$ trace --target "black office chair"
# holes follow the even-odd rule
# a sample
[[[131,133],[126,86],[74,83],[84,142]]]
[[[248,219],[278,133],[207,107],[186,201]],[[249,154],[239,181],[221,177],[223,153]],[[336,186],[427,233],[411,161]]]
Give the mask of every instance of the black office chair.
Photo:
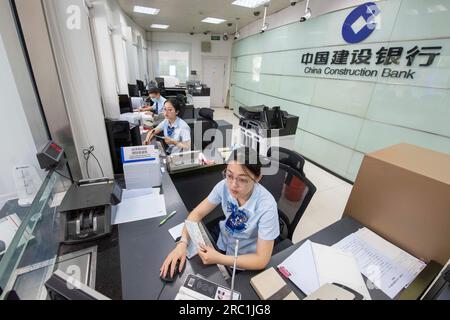
[[[263,177],[260,183],[273,195],[278,205],[278,209],[280,226],[280,236],[275,242],[274,254],[279,252],[292,245],[292,240],[293,234],[299,222],[316,191],[314,184],[303,174],[297,169],[295,169],[288,165],[271,159],[272,165],[276,165],[280,168],[275,175],[267,175]]]
[[[268,157],[285,164],[298,171],[304,176],[304,169],[305,159],[298,153],[294,151],[281,147],[272,147],[268,150],[267,157]]]

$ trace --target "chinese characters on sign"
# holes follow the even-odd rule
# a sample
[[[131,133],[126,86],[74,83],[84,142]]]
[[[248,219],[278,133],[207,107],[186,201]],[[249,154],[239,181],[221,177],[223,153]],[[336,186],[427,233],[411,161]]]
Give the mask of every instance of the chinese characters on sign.
[[[390,47],[386,48],[384,46],[374,53],[372,49],[363,49],[351,50],[321,51],[314,53],[304,53],[301,58],[301,63],[307,66],[303,72],[310,74],[345,75],[355,76],[376,77],[378,74],[378,70],[365,68],[365,66],[370,66],[372,61],[376,65],[388,66],[425,67],[431,66],[434,62],[437,56],[439,56],[442,46],[432,46],[420,47],[416,46],[407,50],[403,47]],[[410,69],[403,71],[394,70],[388,67],[382,69],[381,77],[395,78],[414,79],[415,72]],[[360,69],[338,68],[332,68],[339,66],[348,66],[346,65],[357,66],[364,67]],[[332,65],[323,69],[319,66],[325,66]],[[401,61],[404,56],[407,61]]]

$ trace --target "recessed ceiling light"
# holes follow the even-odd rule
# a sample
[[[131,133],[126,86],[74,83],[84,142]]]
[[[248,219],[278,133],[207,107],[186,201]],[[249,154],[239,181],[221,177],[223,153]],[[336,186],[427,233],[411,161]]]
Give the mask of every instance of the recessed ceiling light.
[[[220,24],[226,21],[227,20],[221,19],[208,17],[201,21],[203,22],[215,24]]]
[[[270,1],[271,0],[237,0],[232,3],[234,5],[250,8],[255,8],[264,4]]]
[[[157,24],[153,24],[149,27],[159,29],[168,29],[169,27],[169,25]]]
[[[160,11],[160,9],[150,8],[151,7],[134,6],[134,12],[147,14],[152,15],[157,15]]]

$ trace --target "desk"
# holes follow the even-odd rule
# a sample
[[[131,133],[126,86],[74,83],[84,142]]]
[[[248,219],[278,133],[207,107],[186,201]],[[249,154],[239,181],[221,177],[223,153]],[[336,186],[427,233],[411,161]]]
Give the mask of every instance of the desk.
[[[164,225],[159,227],[160,218],[119,225],[120,258],[123,299],[158,299],[159,294],[161,299],[173,299],[189,273],[200,274],[207,279],[227,286],[217,266],[204,266],[198,256],[187,262],[185,272],[175,282],[164,287],[164,283],[159,279],[159,270],[168,253],[174,248],[174,241],[168,230],[185,221],[188,215],[188,211],[180,197],[169,175],[166,172],[163,176],[163,189],[168,213],[176,210],[177,214]]]
[[[174,247],[174,242],[168,230],[183,222],[187,218],[189,211],[183,201],[190,197],[194,192],[192,188],[184,190],[183,186],[190,185],[195,180],[204,181],[203,188],[195,188],[196,198],[188,204],[190,211],[198,202],[198,198],[203,200],[213,185],[220,181],[219,173],[221,169],[219,165],[215,171],[211,168],[203,173],[198,170],[196,174],[188,175],[184,174],[171,177],[166,171],[163,175],[162,189],[165,196],[167,211],[171,212],[176,210],[177,214],[160,228],[159,223],[162,218],[157,218],[115,226],[113,235],[98,242],[97,275],[96,290],[114,299],[152,300],[159,299],[173,300],[189,274],[199,274],[203,277],[226,287],[230,287],[231,283],[225,280],[216,265],[204,266],[198,256],[188,261],[183,273],[175,282],[166,285],[159,279],[159,271],[163,261],[167,255]],[[350,218],[345,218],[310,237],[311,241],[326,245],[332,245],[348,235],[363,227],[360,223]],[[246,271],[236,275],[235,290],[241,292],[243,300],[257,300],[258,297],[250,284],[250,279],[260,272]],[[285,259],[304,242],[301,242],[272,257],[268,267],[276,266]],[[385,300],[389,298],[381,291],[377,289],[368,289],[373,299]],[[289,285],[299,298],[304,298],[303,293],[293,284],[288,281]],[[177,191],[176,184],[182,195]],[[86,247],[93,246],[85,243]]]
[[[345,218],[322,230],[308,238],[313,242],[329,246],[333,245],[352,233],[357,231],[364,226],[352,218]],[[244,299],[251,300],[258,300],[259,298],[253,289],[250,284],[250,279],[261,272],[248,271],[238,274],[236,277],[235,284],[235,290],[240,291]],[[282,262],[304,243],[307,239],[304,240],[272,257],[267,268],[275,267]],[[391,300],[388,296],[379,289],[373,289],[369,288],[369,292],[373,300]],[[294,284],[291,281],[287,280],[288,285],[300,299],[303,299],[305,296],[301,290]],[[363,276],[365,282],[367,285],[367,277]]]

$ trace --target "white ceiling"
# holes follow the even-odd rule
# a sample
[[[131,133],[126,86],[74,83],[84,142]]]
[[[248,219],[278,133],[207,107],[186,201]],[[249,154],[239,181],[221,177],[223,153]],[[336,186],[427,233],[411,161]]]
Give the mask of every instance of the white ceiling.
[[[235,0],[118,0],[121,7],[134,21],[148,31],[163,31],[149,28],[152,23],[161,24],[171,25],[167,32],[176,32],[187,33],[191,32],[198,33],[209,31],[213,33],[227,33],[231,34],[235,32],[236,24],[236,18],[240,18],[239,25],[240,28],[250,23],[263,17],[264,9],[263,5],[254,9],[237,6],[230,4]],[[268,15],[290,6],[290,0],[271,0],[268,10]],[[161,10],[159,14],[155,16],[137,13],[132,12],[135,5],[157,8]],[[218,25],[200,22],[207,17],[221,18],[227,20],[225,23]],[[254,11],[260,11],[259,17],[254,15]],[[234,25],[230,27],[226,25],[230,22]]]

